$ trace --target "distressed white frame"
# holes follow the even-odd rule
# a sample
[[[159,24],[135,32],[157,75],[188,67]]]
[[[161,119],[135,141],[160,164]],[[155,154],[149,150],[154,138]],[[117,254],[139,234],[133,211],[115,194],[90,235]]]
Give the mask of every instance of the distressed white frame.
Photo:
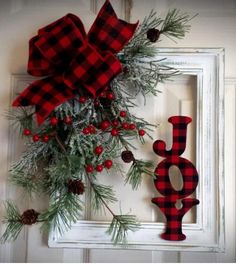
[[[182,74],[193,75],[197,77],[197,114],[196,131],[196,164],[199,175],[199,184],[196,192],[196,196],[200,201],[200,205],[196,207],[197,212],[196,223],[190,224],[183,224],[183,230],[187,237],[185,241],[175,242],[162,240],[159,236],[163,231],[165,225],[162,223],[141,223],[141,229],[134,233],[129,233],[128,242],[124,249],[157,250],[223,252],[225,247],[224,222],[224,50],[220,48],[218,49],[175,48],[171,49],[165,48],[161,48],[156,59],[166,58],[165,63],[180,70]],[[105,233],[109,225],[107,221],[78,221],[69,232],[62,236],[54,232],[50,233],[48,243],[49,247],[76,248],[124,248],[123,245],[113,245],[109,236]],[[90,207],[89,200],[87,200],[86,207]]]

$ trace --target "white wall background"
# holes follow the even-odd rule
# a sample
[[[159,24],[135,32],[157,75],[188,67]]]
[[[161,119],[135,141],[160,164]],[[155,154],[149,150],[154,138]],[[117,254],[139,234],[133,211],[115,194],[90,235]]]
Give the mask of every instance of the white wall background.
[[[140,20],[153,9],[164,15],[168,9],[176,7],[191,14],[200,13],[192,22],[192,29],[185,39],[175,44],[166,39],[161,43],[161,47],[224,47],[226,52],[225,61],[226,90],[225,95],[226,110],[225,114],[226,124],[225,128],[226,138],[225,148],[226,202],[226,252],[218,254],[214,253],[163,252],[115,250],[99,250],[51,249],[47,248],[47,237],[42,237],[37,226],[31,227],[28,233],[22,233],[17,243],[0,245],[0,262],[236,262],[236,234],[235,229],[236,223],[235,202],[236,189],[235,180],[235,128],[236,66],[236,0],[149,0],[133,0],[133,7],[131,11],[131,21]],[[0,144],[0,158],[1,162],[0,179],[0,199],[3,200],[8,197],[14,197],[15,193],[6,183],[9,144],[8,123],[2,114],[9,107],[10,97],[10,74],[15,73],[25,74],[27,61],[27,41],[36,31],[39,27],[69,12],[77,14],[82,18],[88,28],[95,16],[91,11],[96,9],[95,1],[75,0],[14,0],[8,1],[0,0],[0,110]],[[118,14],[122,14],[122,10],[125,1],[120,0],[112,1]],[[35,201],[34,207],[41,208],[45,205]],[[0,215],[3,215],[3,207],[0,206]],[[103,1],[97,1],[98,9]],[[0,231],[3,232],[1,224]]]

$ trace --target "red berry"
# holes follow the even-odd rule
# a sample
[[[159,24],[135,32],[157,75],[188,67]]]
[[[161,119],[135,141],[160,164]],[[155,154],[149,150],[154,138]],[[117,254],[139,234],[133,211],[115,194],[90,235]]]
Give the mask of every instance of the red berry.
[[[110,122],[108,121],[103,121],[101,124],[101,129],[104,131],[108,128],[110,127]]]
[[[86,172],[88,173],[92,173],[93,171],[94,170],[92,165],[90,164],[86,166]]]
[[[101,98],[105,98],[106,97],[106,93],[107,92],[103,91],[99,93],[99,97]]]
[[[49,141],[49,136],[45,134],[44,136],[43,134],[42,141],[46,143]]]
[[[128,130],[129,128],[129,124],[127,122],[123,122],[125,123],[122,123],[122,127],[123,129]]]
[[[106,95],[106,98],[109,100],[114,100],[115,98],[113,93],[112,92],[108,92]]]
[[[87,135],[90,134],[90,129],[87,127],[83,129],[83,134]]]
[[[23,134],[26,136],[30,136],[32,134],[31,130],[26,128],[25,130],[24,128]]]
[[[97,165],[96,167],[96,171],[101,172],[103,171],[103,165]]]
[[[91,125],[88,127],[90,134],[95,134],[96,132],[96,130],[94,126],[92,125]]]
[[[111,135],[114,136],[118,136],[119,134],[119,133],[118,129],[114,128],[111,130]]]
[[[97,146],[94,151],[96,153],[94,154],[100,155],[103,151],[103,147],[101,146]]]
[[[65,124],[69,125],[72,124],[73,120],[72,121],[72,117],[68,116],[64,118],[64,120]]]
[[[99,100],[95,100],[94,102],[94,106],[98,107],[100,104]]]
[[[58,124],[58,120],[59,121],[57,117],[54,117],[50,118],[50,124],[54,126]]]
[[[126,111],[120,111],[120,117],[124,117],[122,118],[126,117],[127,113]]]
[[[145,130],[141,129],[140,129],[138,133],[139,133],[140,136],[144,136],[146,134]]]
[[[33,140],[34,142],[38,142],[40,140],[40,136],[36,134],[34,135],[33,136]]]
[[[108,160],[110,159],[106,160],[105,159],[104,166],[108,169],[110,169],[111,168],[113,164],[112,160]]]
[[[87,100],[85,96],[80,96],[79,99],[79,103],[84,104],[86,101]]]
[[[130,124],[129,127],[130,130],[135,130],[136,129],[136,125],[134,124]]]
[[[117,120],[113,120],[112,124],[114,127],[118,127],[119,125],[119,121]]]

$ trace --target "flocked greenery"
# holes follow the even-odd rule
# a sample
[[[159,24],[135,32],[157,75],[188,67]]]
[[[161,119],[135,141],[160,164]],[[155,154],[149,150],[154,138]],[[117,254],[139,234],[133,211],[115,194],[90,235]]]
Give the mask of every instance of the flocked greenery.
[[[156,95],[158,91],[156,86],[159,82],[163,82],[178,73],[179,71],[165,65],[164,59],[157,59],[158,49],[147,37],[147,30],[154,28],[160,30],[160,37],[165,36],[172,38],[183,38],[190,28],[189,23],[191,17],[174,9],[170,11],[164,19],[158,17],[156,13],[152,11],[139,27],[132,39],[117,56],[123,64],[124,72],[113,80],[109,92],[113,94],[114,100],[108,100],[102,97],[98,97],[94,100],[86,96],[86,103],[78,102],[80,96],[61,105],[50,115],[59,119],[59,123],[54,126],[50,125],[50,118],[39,128],[35,122],[35,114],[31,108],[21,108],[12,110],[8,116],[22,136],[25,129],[29,130],[40,137],[47,135],[49,138],[48,142],[39,141],[33,143],[32,136],[24,137],[26,142],[26,149],[19,160],[13,163],[10,170],[11,182],[21,187],[30,195],[34,194],[47,195],[51,199],[47,210],[41,211],[37,220],[42,226],[43,231],[55,231],[62,235],[73,223],[82,218],[84,209],[83,204],[84,197],[68,192],[68,180],[80,179],[85,184],[85,191],[89,191],[89,195],[91,199],[91,207],[94,212],[108,211],[113,217],[112,221],[107,232],[115,244],[126,242],[128,232],[137,230],[139,226],[136,216],[128,214],[121,215],[116,213],[109,206],[117,200],[114,190],[108,185],[102,185],[99,181],[95,167],[102,164],[107,160],[113,160],[113,171],[122,171],[118,160],[123,150],[133,150],[132,140],[138,140],[144,144],[145,138],[139,134],[139,130],[144,130],[147,136],[151,137],[150,132],[155,127],[142,119],[131,113],[131,108],[136,106],[136,98],[139,93],[145,98],[148,94]],[[21,214],[12,202],[6,201],[6,230],[2,237],[2,241],[15,240],[23,227],[21,219]],[[134,159],[131,165],[124,183],[129,183],[135,191],[142,182],[143,175],[147,175],[153,178],[153,162]],[[113,120],[118,120],[119,126],[125,123],[136,125],[134,130],[119,127],[117,136],[111,136]],[[94,148],[99,145],[103,145],[104,151],[99,155],[94,154]],[[92,126],[93,130],[89,135],[84,135],[83,128]],[[109,127],[103,131],[100,126],[104,120],[109,122]],[[88,174],[85,169],[90,164],[95,170]],[[68,116],[72,120],[71,124],[67,124],[63,121]],[[126,111],[125,118],[120,116],[120,111]],[[107,169],[109,175],[111,169]]]

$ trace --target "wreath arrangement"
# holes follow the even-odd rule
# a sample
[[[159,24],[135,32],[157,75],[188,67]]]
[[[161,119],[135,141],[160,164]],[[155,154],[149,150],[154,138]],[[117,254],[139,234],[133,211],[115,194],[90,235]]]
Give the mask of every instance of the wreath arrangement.
[[[136,106],[135,99],[140,94],[145,98],[148,94],[157,95],[156,85],[177,74],[178,71],[164,64],[164,60],[155,60],[158,50],[156,44],[162,36],[170,38],[183,38],[190,28],[189,22],[192,18],[188,15],[177,10],[170,10],[164,19],[157,16],[156,12],[151,12],[140,25],[127,23],[118,18],[109,1],[106,1],[87,35],[81,20],[73,14],[69,14],[38,31],[38,35],[32,38],[29,43],[29,51],[28,74],[44,78],[32,82],[13,102],[13,106],[18,107],[11,110],[8,117],[19,130],[26,143],[26,148],[20,159],[12,164],[10,170],[10,181],[23,189],[31,196],[40,194],[49,196],[50,202],[47,210],[39,212],[29,208],[21,213],[13,201],[6,201],[6,229],[1,239],[3,242],[15,240],[24,226],[40,223],[43,231],[56,231],[62,234],[71,227],[73,223],[80,219],[84,209],[82,198],[86,190],[90,192],[93,213],[105,209],[114,217],[107,231],[115,244],[125,242],[128,231],[135,231],[140,226],[135,215],[114,213],[108,204],[118,201],[111,186],[101,184],[96,175],[114,169],[119,172],[120,168],[117,159],[121,158],[126,163],[132,163],[124,182],[131,184],[134,191],[140,186],[144,174],[154,178],[153,162],[134,158],[132,140],[138,140],[144,144],[146,135],[151,138],[150,132],[156,127],[131,113],[131,108]]]

